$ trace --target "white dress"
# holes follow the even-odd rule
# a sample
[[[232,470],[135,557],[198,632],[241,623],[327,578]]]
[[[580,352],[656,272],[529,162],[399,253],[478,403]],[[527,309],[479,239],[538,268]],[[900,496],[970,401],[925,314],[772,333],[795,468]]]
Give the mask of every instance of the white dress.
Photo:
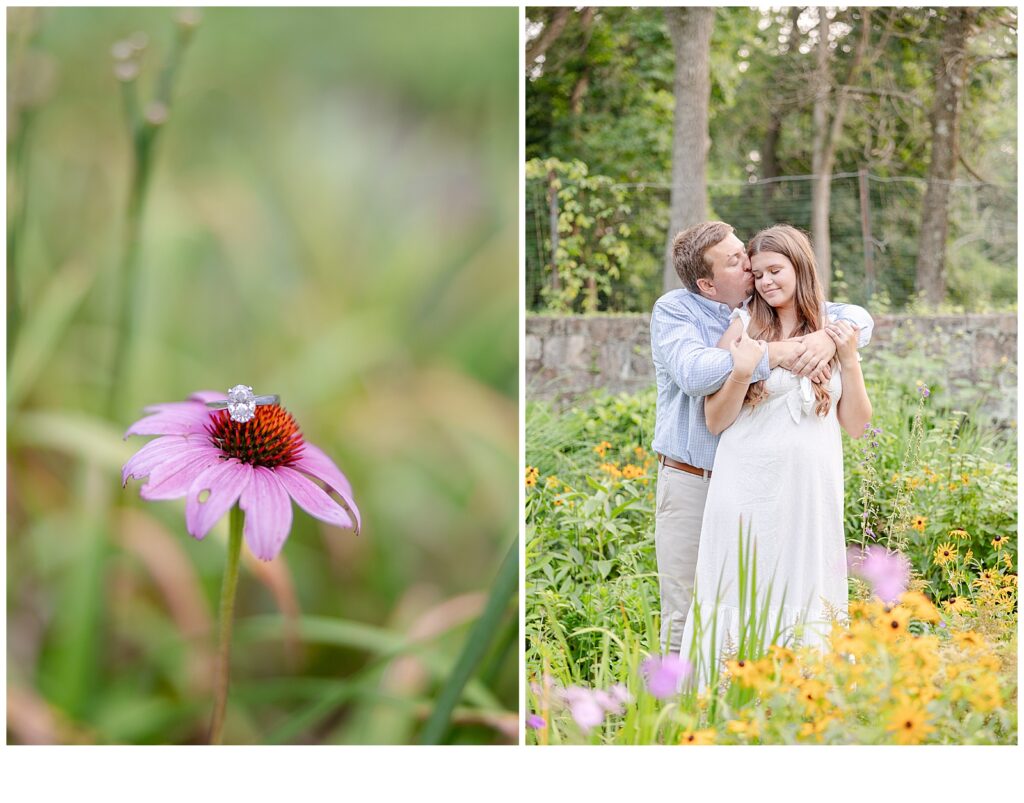
[[[703,661],[698,673],[706,682],[711,645],[718,659],[736,652],[739,645],[740,605],[738,551],[741,522],[745,538],[748,530],[756,545],[757,611],[762,609],[771,580],[765,647],[781,613],[779,643],[823,646],[834,618],[846,618],[848,593],[843,516],[844,485],[841,436],[836,411],[842,386],[839,370],[834,370],[828,387],[833,401],[825,418],[813,411],[816,401],[809,381],[776,367],[766,381],[767,396],[754,409],[745,404],[735,422],[721,435],[709,484],[698,551],[694,599],[683,633],[681,655],[690,658],[699,604],[701,624],[700,644]],[[712,637],[712,617],[717,613],[716,631]]]

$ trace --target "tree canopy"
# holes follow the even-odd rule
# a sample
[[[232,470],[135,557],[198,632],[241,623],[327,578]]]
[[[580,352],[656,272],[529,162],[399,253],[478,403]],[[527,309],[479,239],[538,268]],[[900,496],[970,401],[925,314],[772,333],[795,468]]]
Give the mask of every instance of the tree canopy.
[[[951,23],[951,8],[826,8],[823,23],[815,6],[775,9],[717,8],[711,42],[710,146],[706,168],[711,214],[736,225],[741,237],[749,237],[762,225],[783,220],[810,229],[810,184],[780,177],[806,177],[813,172],[815,84],[827,70],[823,110],[831,122],[841,99],[846,105],[832,142],[830,230],[836,295],[862,282],[866,249],[871,251],[887,301],[899,307],[912,301],[918,291],[914,269],[933,139],[930,113],[938,83],[936,75],[944,33]],[[625,198],[632,211],[631,264],[650,277],[650,290],[627,301],[628,308],[646,309],[658,291],[657,271],[645,263],[644,253],[660,262],[667,226],[674,115],[673,48],[662,8],[547,8],[527,9],[527,158],[585,162],[590,176],[601,175],[638,192]],[[960,101],[955,172],[949,200],[948,301],[955,303],[1012,303],[1016,294],[1016,8],[978,8],[966,47],[965,83]],[[863,238],[863,199],[869,207],[870,240]],[[534,286],[543,284],[542,265],[532,264]],[[870,176],[866,196],[855,175],[861,170]],[[620,265],[621,282],[629,281],[632,268]],[[611,310],[611,293],[601,307]]]

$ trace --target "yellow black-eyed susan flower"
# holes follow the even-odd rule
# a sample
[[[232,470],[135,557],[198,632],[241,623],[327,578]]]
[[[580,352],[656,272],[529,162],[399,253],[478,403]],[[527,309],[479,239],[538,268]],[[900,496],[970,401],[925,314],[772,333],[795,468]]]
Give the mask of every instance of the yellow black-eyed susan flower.
[[[645,472],[642,467],[631,464],[627,464],[622,469],[622,476],[627,479],[636,479],[644,476]]]
[[[927,524],[927,518],[918,514],[911,519],[911,527],[916,530],[920,532],[924,532]]]
[[[715,743],[716,731],[712,729],[706,729],[702,730],[687,730],[682,733],[679,740],[679,744],[684,745],[710,745]]]
[[[943,565],[956,559],[957,555],[957,548],[954,544],[947,542],[938,546],[935,551],[933,557],[934,562],[938,565]]]
[[[910,702],[906,702],[897,706],[891,714],[886,729],[893,734],[895,741],[899,744],[919,744],[924,741],[933,729],[928,723],[927,711],[921,705]]]
[[[962,597],[953,596],[944,602],[944,607],[951,612],[961,613],[970,610],[971,605],[969,601]]]
[[[992,545],[997,551],[1002,549],[1005,544],[1006,540],[1002,535],[996,534],[992,540]]]

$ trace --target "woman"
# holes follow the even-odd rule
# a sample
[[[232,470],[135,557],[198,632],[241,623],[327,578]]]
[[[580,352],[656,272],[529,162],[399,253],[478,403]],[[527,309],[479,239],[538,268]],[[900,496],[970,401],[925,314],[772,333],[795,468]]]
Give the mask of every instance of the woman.
[[[775,226],[758,233],[748,245],[755,292],[748,310],[734,310],[734,319],[718,345],[733,353],[733,370],[720,390],[705,400],[704,409],[709,431],[721,435],[708,491],[698,554],[694,605],[685,624],[682,653],[702,658],[700,677],[706,680],[712,663],[749,640],[750,608],[756,607],[765,634],[751,639],[766,647],[778,625],[781,631],[776,640],[821,646],[827,638],[830,619],[847,614],[847,574],[843,531],[843,466],[840,426],[856,439],[863,433],[872,413],[857,355],[857,330],[846,321],[826,322],[825,301],[816,272],[813,250],[805,234],[790,226]],[[751,377],[769,341],[796,338],[824,328],[838,345],[829,380],[819,385],[776,367],[766,380],[750,384]],[[738,568],[741,529],[756,549],[756,600],[751,599],[748,570],[742,584]],[[743,658],[755,644],[743,644]]]

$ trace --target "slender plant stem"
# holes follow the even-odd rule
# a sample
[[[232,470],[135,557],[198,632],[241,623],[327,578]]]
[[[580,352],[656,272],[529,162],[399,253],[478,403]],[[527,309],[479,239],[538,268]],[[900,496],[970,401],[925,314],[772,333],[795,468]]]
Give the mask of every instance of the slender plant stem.
[[[503,561],[483,612],[471,631],[461,654],[440,692],[435,706],[420,736],[420,744],[438,744],[447,731],[452,712],[462,694],[464,687],[478,666],[498,632],[498,626],[511,598],[515,598],[518,578],[518,538],[512,544]]]
[[[228,557],[222,584],[219,614],[219,638],[214,691],[215,695],[214,706],[210,730],[210,744],[221,744],[228,697],[230,664],[230,652],[235,600],[239,571],[244,515],[237,503],[230,511]]]
[[[122,386],[128,349],[134,329],[134,309],[137,303],[138,271],[138,258],[140,250],[140,229],[150,172],[148,155],[150,148],[136,146],[136,155],[133,161],[132,176],[126,215],[125,243],[119,272],[121,283],[117,330],[107,407],[110,417],[116,417],[118,400],[124,396]]]
[[[120,285],[114,350],[107,401],[107,415],[117,420],[119,411],[118,407],[128,395],[125,380],[130,346],[134,339],[135,311],[138,305],[140,233],[156,150],[155,146],[169,109],[174,85],[185,48],[191,38],[192,28],[179,25],[170,54],[160,77],[152,106],[157,108],[158,117],[148,117],[146,111],[140,111],[135,79],[123,82],[124,104],[132,145],[131,181],[126,209],[125,238],[118,276]]]

